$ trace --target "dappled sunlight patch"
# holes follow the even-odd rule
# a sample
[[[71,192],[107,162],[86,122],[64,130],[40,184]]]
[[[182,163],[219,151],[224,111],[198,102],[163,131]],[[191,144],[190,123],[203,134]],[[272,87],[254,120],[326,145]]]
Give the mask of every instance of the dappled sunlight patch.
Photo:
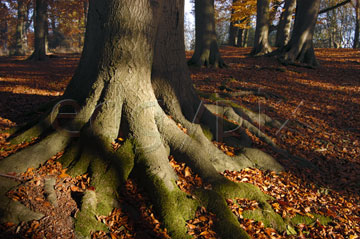
[[[237,182],[244,182],[253,184],[259,187],[260,190],[276,199],[271,204],[274,210],[281,215],[284,219],[289,218],[294,218],[300,215],[312,219],[311,224],[306,226],[308,232],[312,235],[324,235],[317,238],[326,238],[331,236],[352,235],[356,235],[360,233],[360,227],[358,226],[360,221],[360,213],[359,196],[351,195],[345,197],[338,193],[327,188],[323,188],[311,183],[307,183],[288,172],[278,173],[256,169],[245,169],[239,172],[225,172],[224,175],[231,180]],[[296,224],[299,233],[305,227],[299,220]],[[318,225],[319,219],[321,223],[330,222],[326,225]]]

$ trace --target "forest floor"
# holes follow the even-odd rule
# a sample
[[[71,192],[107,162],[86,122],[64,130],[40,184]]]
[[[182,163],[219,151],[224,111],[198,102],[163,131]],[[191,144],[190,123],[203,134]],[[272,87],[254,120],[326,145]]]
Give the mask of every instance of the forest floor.
[[[254,169],[245,169],[239,172],[224,172],[225,176],[234,181],[256,184],[264,192],[274,197],[273,208],[284,217],[292,217],[297,214],[307,216],[315,220],[306,224],[301,223],[282,234],[270,228],[265,228],[262,223],[243,218],[242,210],[258,208],[256,202],[241,199],[227,201],[245,230],[255,238],[360,238],[360,51],[347,49],[317,49],[316,54],[320,63],[319,67],[314,69],[290,65],[285,66],[268,57],[248,58],[249,48],[224,47],[221,51],[223,58],[229,67],[224,69],[198,68],[190,69],[195,88],[201,93],[228,95],[224,99],[249,108],[256,112],[265,113],[283,124],[279,129],[261,125],[260,130],[270,136],[279,146],[295,155],[305,158],[320,168],[317,172],[297,167],[296,163],[283,158],[249,132],[246,133],[253,139],[253,146],[259,148],[275,157],[286,168],[285,172],[277,174],[273,172]],[[74,238],[70,217],[76,215],[79,196],[86,190],[93,190],[89,185],[90,179],[86,174],[72,179],[56,160],[62,155],[61,151],[38,169],[29,169],[21,175],[10,175],[23,181],[20,187],[8,193],[10,197],[46,215],[40,220],[15,225],[8,223],[0,226],[0,238]],[[0,130],[22,124],[38,116],[37,107],[61,96],[75,70],[80,55],[59,55],[44,62],[27,62],[18,57],[0,57]],[[144,191],[136,185],[135,180],[129,179],[121,191],[120,200],[134,210],[115,209],[110,216],[99,216],[98,220],[108,224],[109,232],[95,232],[92,238],[170,238],[154,214]],[[196,218],[188,223],[189,234],[196,238],[217,238],[212,226],[216,216],[201,208],[197,213]],[[178,186],[186,192],[194,185],[201,186],[201,179],[186,166],[171,159],[171,163],[179,176]],[[56,177],[56,192],[59,203],[56,207],[46,201],[44,195],[44,178],[50,176]],[[30,144],[10,145],[6,142],[8,134],[0,133],[0,160]],[[218,142],[213,142],[228,155],[236,154],[237,150]],[[239,90],[245,90],[262,93],[231,97],[231,93]],[[326,225],[317,220],[319,214],[332,220]],[[207,99],[202,99],[206,102],[217,103]]]

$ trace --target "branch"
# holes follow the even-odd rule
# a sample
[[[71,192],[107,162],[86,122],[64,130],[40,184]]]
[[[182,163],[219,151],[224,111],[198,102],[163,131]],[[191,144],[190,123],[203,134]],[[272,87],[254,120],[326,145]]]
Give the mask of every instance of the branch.
[[[320,10],[318,14],[322,14],[335,9],[341,6],[346,5],[346,4],[351,2],[351,0],[346,0],[342,2],[335,5],[331,7],[330,7]]]
[[[6,174],[0,173],[0,177],[4,177],[12,179],[19,181],[24,181],[19,177]]]

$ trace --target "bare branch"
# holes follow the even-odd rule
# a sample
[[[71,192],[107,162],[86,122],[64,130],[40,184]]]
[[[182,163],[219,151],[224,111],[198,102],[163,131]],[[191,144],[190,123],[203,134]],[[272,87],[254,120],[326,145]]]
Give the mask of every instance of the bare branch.
[[[320,10],[318,14],[322,14],[335,9],[339,7],[347,4],[351,2],[351,0],[346,0],[342,2],[330,7]]]

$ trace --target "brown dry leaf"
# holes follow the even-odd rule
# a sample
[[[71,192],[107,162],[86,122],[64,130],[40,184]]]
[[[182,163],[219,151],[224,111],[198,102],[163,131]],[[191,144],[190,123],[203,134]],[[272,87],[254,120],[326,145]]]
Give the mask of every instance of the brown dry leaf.
[[[185,172],[184,176],[185,174],[185,177],[190,177],[191,175],[191,171],[189,167],[186,167],[184,172]]]

